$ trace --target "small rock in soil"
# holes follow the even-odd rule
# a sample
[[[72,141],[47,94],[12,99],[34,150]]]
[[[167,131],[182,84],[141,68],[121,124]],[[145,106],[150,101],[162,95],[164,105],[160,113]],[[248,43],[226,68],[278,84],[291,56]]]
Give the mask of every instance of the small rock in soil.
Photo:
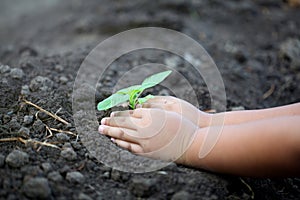
[[[76,150],[78,150],[82,148],[81,144],[77,141],[71,141],[71,143],[72,147]]]
[[[0,65],[0,74],[9,73],[11,69],[8,65]]]
[[[191,199],[191,197],[189,193],[185,191],[180,191],[176,193],[172,196],[172,198],[170,199],[175,200],[182,200]]]
[[[43,132],[45,127],[43,122],[42,121],[38,119],[39,120],[37,120],[34,122],[32,127],[35,132],[38,133],[39,133]]]
[[[72,148],[72,146],[69,142],[65,142],[67,143],[64,143],[63,147],[64,149],[69,148],[73,149]]]
[[[38,65],[36,60],[32,58],[28,57],[21,57],[20,61],[19,62],[19,66],[24,69],[32,69]]]
[[[29,155],[26,153],[22,151],[18,150],[13,150],[6,158],[6,162],[10,167],[17,168],[23,166],[29,162]]]
[[[180,59],[178,56],[173,56],[165,58],[164,62],[167,66],[175,68],[179,65]]]
[[[49,118],[49,114],[48,116],[45,112],[38,112],[38,117],[40,120],[44,120],[48,118]]]
[[[52,169],[52,167],[50,163],[46,162],[44,163],[42,163],[41,167],[43,170],[43,171],[47,173],[48,172]]]
[[[55,182],[60,182],[64,179],[63,178],[59,172],[55,171],[49,173],[47,178],[52,181]]]
[[[9,125],[9,127],[12,131],[16,131],[20,129],[21,126],[17,120],[18,119],[13,118],[9,123],[8,127]]]
[[[24,183],[22,189],[26,196],[30,198],[36,198],[43,199],[48,198],[51,194],[51,190],[49,186],[48,180],[45,178],[39,177],[35,177],[37,178],[32,178]]]
[[[10,75],[11,77],[17,79],[22,79],[24,75],[24,73],[22,69],[17,68],[13,68],[12,70],[11,68]]]
[[[57,72],[62,72],[64,68],[62,65],[57,65],[56,64],[55,69]]]
[[[38,76],[31,80],[31,81],[29,86],[31,91],[35,92],[36,91],[48,91],[52,89],[53,85],[53,81],[46,77],[40,76]]]
[[[3,167],[5,163],[5,156],[1,154],[0,155],[0,167]]]
[[[21,94],[26,96],[27,95],[30,93],[29,86],[27,85],[23,85],[21,89]]]
[[[71,183],[76,183],[74,184],[83,183],[85,178],[84,177],[80,172],[76,171],[72,172],[68,172],[66,176],[66,180],[67,180]]]
[[[27,175],[28,176],[38,176],[43,174],[43,172],[41,168],[39,167],[41,166],[35,165],[27,165],[23,166],[20,170],[21,173],[22,171],[22,173]]]
[[[5,78],[1,77],[0,80],[0,84],[3,85],[8,85],[8,80]]]
[[[200,66],[202,64],[201,60],[194,58],[194,56],[189,53],[185,53],[184,55],[184,59],[191,64],[195,66]]]
[[[21,56],[22,57],[26,57],[37,56],[38,54],[38,52],[33,48],[27,45],[22,45],[20,49],[19,48],[19,53]]]
[[[23,121],[24,125],[30,125],[33,121],[34,117],[31,115],[25,115]]]
[[[56,137],[58,141],[62,142],[66,142],[69,141],[70,137],[67,135],[63,133],[58,133],[54,136]]]
[[[157,180],[155,179],[137,178],[133,178],[131,182],[129,187],[132,194],[133,194],[138,197],[148,197],[156,191],[157,189],[156,184],[157,186]]]
[[[291,64],[291,68],[294,69],[300,70],[300,40],[296,39],[288,39],[288,40],[282,43],[280,47],[280,57],[287,59],[290,63]]]
[[[111,179],[115,180],[116,181],[124,181],[122,182],[128,181],[130,177],[129,173],[120,172],[120,171],[113,169],[111,172]]]
[[[86,194],[82,193],[79,194],[77,199],[80,200],[92,200],[92,198]]]
[[[11,119],[11,116],[5,114],[4,116],[3,114],[2,120],[4,124],[8,123]]]
[[[11,115],[15,112],[11,110],[11,111],[6,112],[8,113],[6,114]]]
[[[21,127],[18,132],[18,134],[25,136],[28,136],[29,138],[30,134],[30,130],[26,127]]]
[[[101,177],[106,178],[108,178],[106,179],[110,178],[110,172],[106,171],[108,172],[104,172],[101,176]]]
[[[99,165],[100,170],[105,172],[109,172],[112,171],[111,168],[105,165],[101,165],[100,167]]]
[[[77,159],[77,155],[75,151],[71,148],[67,148],[63,150],[62,150],[60,155],[67,160],[72,161]]]
[[[59,171],[61,174],[66,175],[67,172],[71,171],[71,170],[70,166],[66,165],[64,165]]]
[[[68,82],[68,78],[64,76],[61,76],[59,79],[59,80],[62,84],[66,84]]]
[[[121,181],[121,172],[117,170],[113,169],[111,172],[111,179],[115,180],[116,181]]]

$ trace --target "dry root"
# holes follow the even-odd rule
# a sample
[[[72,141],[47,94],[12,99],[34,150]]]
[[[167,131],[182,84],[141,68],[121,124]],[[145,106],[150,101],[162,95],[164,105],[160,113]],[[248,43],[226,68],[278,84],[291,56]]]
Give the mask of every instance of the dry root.
[[[46,141],[43,142],[31,139],[24,139],[20,137],[13,137],[11,138],[2,138],[1,137],[0,142],[13,142],[17,141],[21,142],[26,145],[30,145],[31,144],[35,146],[36,145],[46,146],[54,148],[60,149],[59,147]]]
[[[60,117],[55,114],[53,114],[50,112],[31,102],[26,100],[27,99],[23,99],[24,102],[29,105],[33,106],[38,109],[42,112],[43,112],[55,119],[61,122],[66,125],[70,123],[66,121]]]
[[[36,147],[38,145],[37,151],[38,151],[43,147],[41,146],[46,146],[54,148],[60,149],[59,147],[51,143],[46,140],[42,142],[43,141],[39,141],[32,139],[25,139],[21,137],[11,137],[9,138],[0,138],[0,142],[14,142],[18,141],[21,142],[26,145],[30,145],[30,144]],[[23,98],[22,101],[26,104],[30,105],[38,109],[39,110],[35,115],[38,120],[38,112],[43,112],[55,119],[66,125],[70,123],[58,116],[57,117],[57,113],[61,110],[59,110],[54,114],[27,100]],[[50,135],[46,136],[45,140],[53,136],[53,131],[56,132],[65,133],[74,136],[76,136],[76,140],[78,139],[78,135],[70,131],[66,131],[54,128],[49,127],[48,125],[43,122],[43,123],[45,126]]]

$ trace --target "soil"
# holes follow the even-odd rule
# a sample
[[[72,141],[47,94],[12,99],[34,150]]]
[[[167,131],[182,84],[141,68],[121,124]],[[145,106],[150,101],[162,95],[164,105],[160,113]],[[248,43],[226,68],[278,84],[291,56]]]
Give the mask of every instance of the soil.
[[[300,199],[300,178],[257,179],[217,174],[173,164],[157,171],[139,174],[122,172],[104,165],[91,156],[76,134],[72,110],[72,100],[73,84],[80,65],[89,52],[99,43],[110,36],[132,28],[151,26],[169,28],[185,33],[203,45],[214,60],[220,71],[226,88],[227,102],[227,110],[265,108],[300,102],[300,68],[299,64],[300,50],[300,15],[299,8],[285,1],[262,0],[224,1],[220,0],[206,1],[161,0],[157,1],[108,1],[84,0],[62,1],[55,0],[37,1],[5,0],[0,2],[0,96],[0,139],[9,138],[21,138],[25,141],[0,141],[0,199],[191,199]],[[110,95],[113,87],[119,77],[127,68],[120,69],[115,66],[131,66],[142,63],[151,62],[161,63],[172,55],[164,52],[154,52],[147,50],[139,53],[121,57],[106,74],[105,78],[97,89],[95,103]],[[208,91],[205,85],[198,81],[187,68],[182,67],[181,72],[190,80],[197,93],[200,109],[207,110],[211,108]],[[67,120],[70,124],[64,124],[39,111],[34,107],[25,103],[23,98]],[[168,90],[157,87],[152,90],[153,93],[170,94]],[[52,137],[46,127],[68,131],[72,133],[58,133],[54,130]],[[60,149],[38,144],[34,141],[48,142],[56,145]],[[96,112],[99,120],[108,113]],[[112,145],[107,138],[106,145]]]

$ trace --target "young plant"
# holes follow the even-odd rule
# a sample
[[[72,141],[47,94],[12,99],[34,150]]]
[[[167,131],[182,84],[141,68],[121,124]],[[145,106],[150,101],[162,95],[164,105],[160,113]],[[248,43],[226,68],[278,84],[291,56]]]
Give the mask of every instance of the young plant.
[[[110,96],[102,101],[98,103],[97,108],[99,111],[108,109],[128,101],[129,103],[130,108],[134,109],[138,103],[141,104],[154,97],[153,95],[147,95],[146,97],[140,98],[140,96],[144,90],[152,87],[162,82],[166,77],[170,75],[172,71],[168,70],[163,72],[158,73],[146,78],[142,83],[141,85],[134,85],[120,90]]]

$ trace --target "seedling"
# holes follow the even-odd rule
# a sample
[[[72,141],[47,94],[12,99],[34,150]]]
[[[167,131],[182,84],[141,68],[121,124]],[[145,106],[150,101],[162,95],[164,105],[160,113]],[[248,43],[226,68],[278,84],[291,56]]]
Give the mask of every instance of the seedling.
[[[120,90],[110,96],[102,101],[98,103],[97,108],[99,111],[104,110],[106,110],[113,107],[128,101],[129,103],[129,107],[133,109],[135,108],[138,103],[141,104],[145,103],[147,100],[153,98],[154,96],[150,94],[145,97],[141,98],[140,97],[140,96],[144,90],[152,87],[162,82],[166,77],[170,75],[172,71],[168,69],[168,71],[161,72],[150,76],[145,79],[142,83],[141,85],[134,85]]]

